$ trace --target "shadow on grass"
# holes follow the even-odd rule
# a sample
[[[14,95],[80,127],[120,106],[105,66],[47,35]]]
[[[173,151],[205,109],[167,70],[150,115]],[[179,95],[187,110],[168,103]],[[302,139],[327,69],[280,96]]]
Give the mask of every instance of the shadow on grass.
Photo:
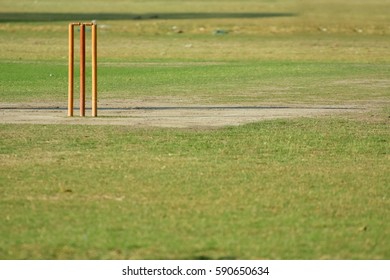
[[[65,21],[73,21],[77,22],[80,21],[103,20],[156,20],[160,19],[165,20],[174,20],[197,19],[233,19],[256,18],[288,17],[296,16],[296,13],[147,13],[143,14],[123,13],[25,13],[11,12],[9,13],[0,13],[0,22],[42,22]]]
[[[237,260],[238,258],[234,256],[223,256],[216,258],[211,257],[206,255],[200,255],[198,256],[194,256],[194,257],[190,259],[193,260]]]

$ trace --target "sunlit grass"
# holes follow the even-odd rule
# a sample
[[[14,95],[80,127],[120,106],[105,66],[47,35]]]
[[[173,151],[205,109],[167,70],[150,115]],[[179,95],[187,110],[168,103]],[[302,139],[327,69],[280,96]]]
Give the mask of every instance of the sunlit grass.
[[[147,129],[119,126],[37,125],[0,125],[0,259],[389,259],[389,185],[389,90],[390,58],[388,9],[390,1],[250,1],[109,1],[104,0],[86,1],[14,1],[2,0],[0,18],[0,103],[66,104],[67,86],[67,25],[70,20],[98,20],[99,100],[175,100],[185,104],[284,105],[288,104],[353,106],[366,110],[337,117],[269,121],[211,130]]]
[[[328,258],[375,259],[388,258],[388,227],[383,217],[388,215],[389,156],[388,129],[386,122],[363,123],[333,119],[327,120],[302,120],[293,121],[275,121],[213,131],[134,130],[121,127],[13,126],[1,126],[2,194],[1,212],[6,219],[2,233],[2,255],[6,258],[221,258]]]

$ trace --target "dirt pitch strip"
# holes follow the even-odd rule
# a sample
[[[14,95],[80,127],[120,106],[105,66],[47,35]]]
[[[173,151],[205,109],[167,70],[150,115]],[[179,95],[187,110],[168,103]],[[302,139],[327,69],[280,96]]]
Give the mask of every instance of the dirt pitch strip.
[[[365,110],[356,106],[297,105],[257,105],[253,106],[247,105],[214,105],[208,105],[173,103],[167,103],[144,101],[109,100],[109,101],[99,101],[98,118],[87,117],[91,115],[90,107],[87,103],[86,117],[77,117],[79,113],[77,106],[74,112],[75,117],[67,117],[67,109],[64,104],[31,103],[0,103],[0,123],[5,124],[71,124],[94,125],[124,125],[138,127],[165,127],[180,128],[203,127],[208,128],[239,125],[264,120],[285,118],[308,117],[331,115]]]

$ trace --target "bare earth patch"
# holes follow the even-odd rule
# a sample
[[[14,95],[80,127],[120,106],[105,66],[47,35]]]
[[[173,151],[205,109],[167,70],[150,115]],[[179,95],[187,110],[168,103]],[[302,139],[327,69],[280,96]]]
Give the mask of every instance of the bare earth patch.
[[[35,102],[27,103],[0,103],[0,123],[5,124],[68,124],[97,125],[124,125],[138,127],[169,127],[180,128],[203,127],[208,128],[237,125],[272,119],[330,115],[365,110],[356,106],[312,105],[253,105],[227,105],[221,104],[217,105],[183,104],[179,102],[167,102],[120,100],[104,100],[99,102],[98,118],[91,118],[87,103],[86,118],[78,117],[78,108],[75,108],[74,117],[67,117],[67,109],[63,103],[39,103]]]

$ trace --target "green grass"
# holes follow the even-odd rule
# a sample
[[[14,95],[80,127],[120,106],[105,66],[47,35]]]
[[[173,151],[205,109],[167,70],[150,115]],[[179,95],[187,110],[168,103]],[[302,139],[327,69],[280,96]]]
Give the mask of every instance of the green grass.
[[[323,258],[372,259],[386,259],[390,257],[387,237],[390,233],[385,217],[389,215],[389,132],[387,122],[365,123],[335,119],[314,120],[303,119],[294,121],[274,121],[212,131],[158,129],[136,130],[123,127],[108,127],[9,125],[1,125],[1,210],[4,220],[0,245],[2,258],[128,258],[165,259],[224,258],[319,259]]]
[[[67,103],[67,25],[69,21],[97,19],[99,26],[99,100],[174,100],[190,104],[286,105],[291,104],[357,106],[365,111],[338,116],[267,121],[240,126],[215,129],[159,129],[118,126],[44,125],[0,124],[0,259],[390,259],[390,228],[386,219],[390,215],[389,128],[390,48],[388,12],[389,0],[307,1],[268,0],[260,1],[118,1],[49,1],[16,1],[2,0],[0,16],[0,103],[40,102],[50,104]],[[216,30],[226,30],[226,35],[214,35]]]
[[[355,104],[385,100],[388,96],[390,65],[386,63],[378,63],[374,65],[369,63],[282,62],[278,61],[248,62],[180,62],[168,60],[162,61],[128,62],[111,62],[103,63],[99,68],[99,95],[101,99],[125,99],[129,100],[143,97],[151,99],[159,97],[164,98],[170,97],[179,98],[188,102],[215,103],[227,103],[258,104],[262,102],[274,103],[281,102],[287,103],[330,104],[350,103]],[[7,61],[0,64],[0,70],[3,74],[0,78],[0,89],[2,93],[2,101],[17,102],[40,101],[61,101],[66,99],[67,91],[67,68],[65,64],[54,62],[46,62],[34,63],[30,61],[12,62]],[[87,76],[87,83],[89,87],[91,77]]]

